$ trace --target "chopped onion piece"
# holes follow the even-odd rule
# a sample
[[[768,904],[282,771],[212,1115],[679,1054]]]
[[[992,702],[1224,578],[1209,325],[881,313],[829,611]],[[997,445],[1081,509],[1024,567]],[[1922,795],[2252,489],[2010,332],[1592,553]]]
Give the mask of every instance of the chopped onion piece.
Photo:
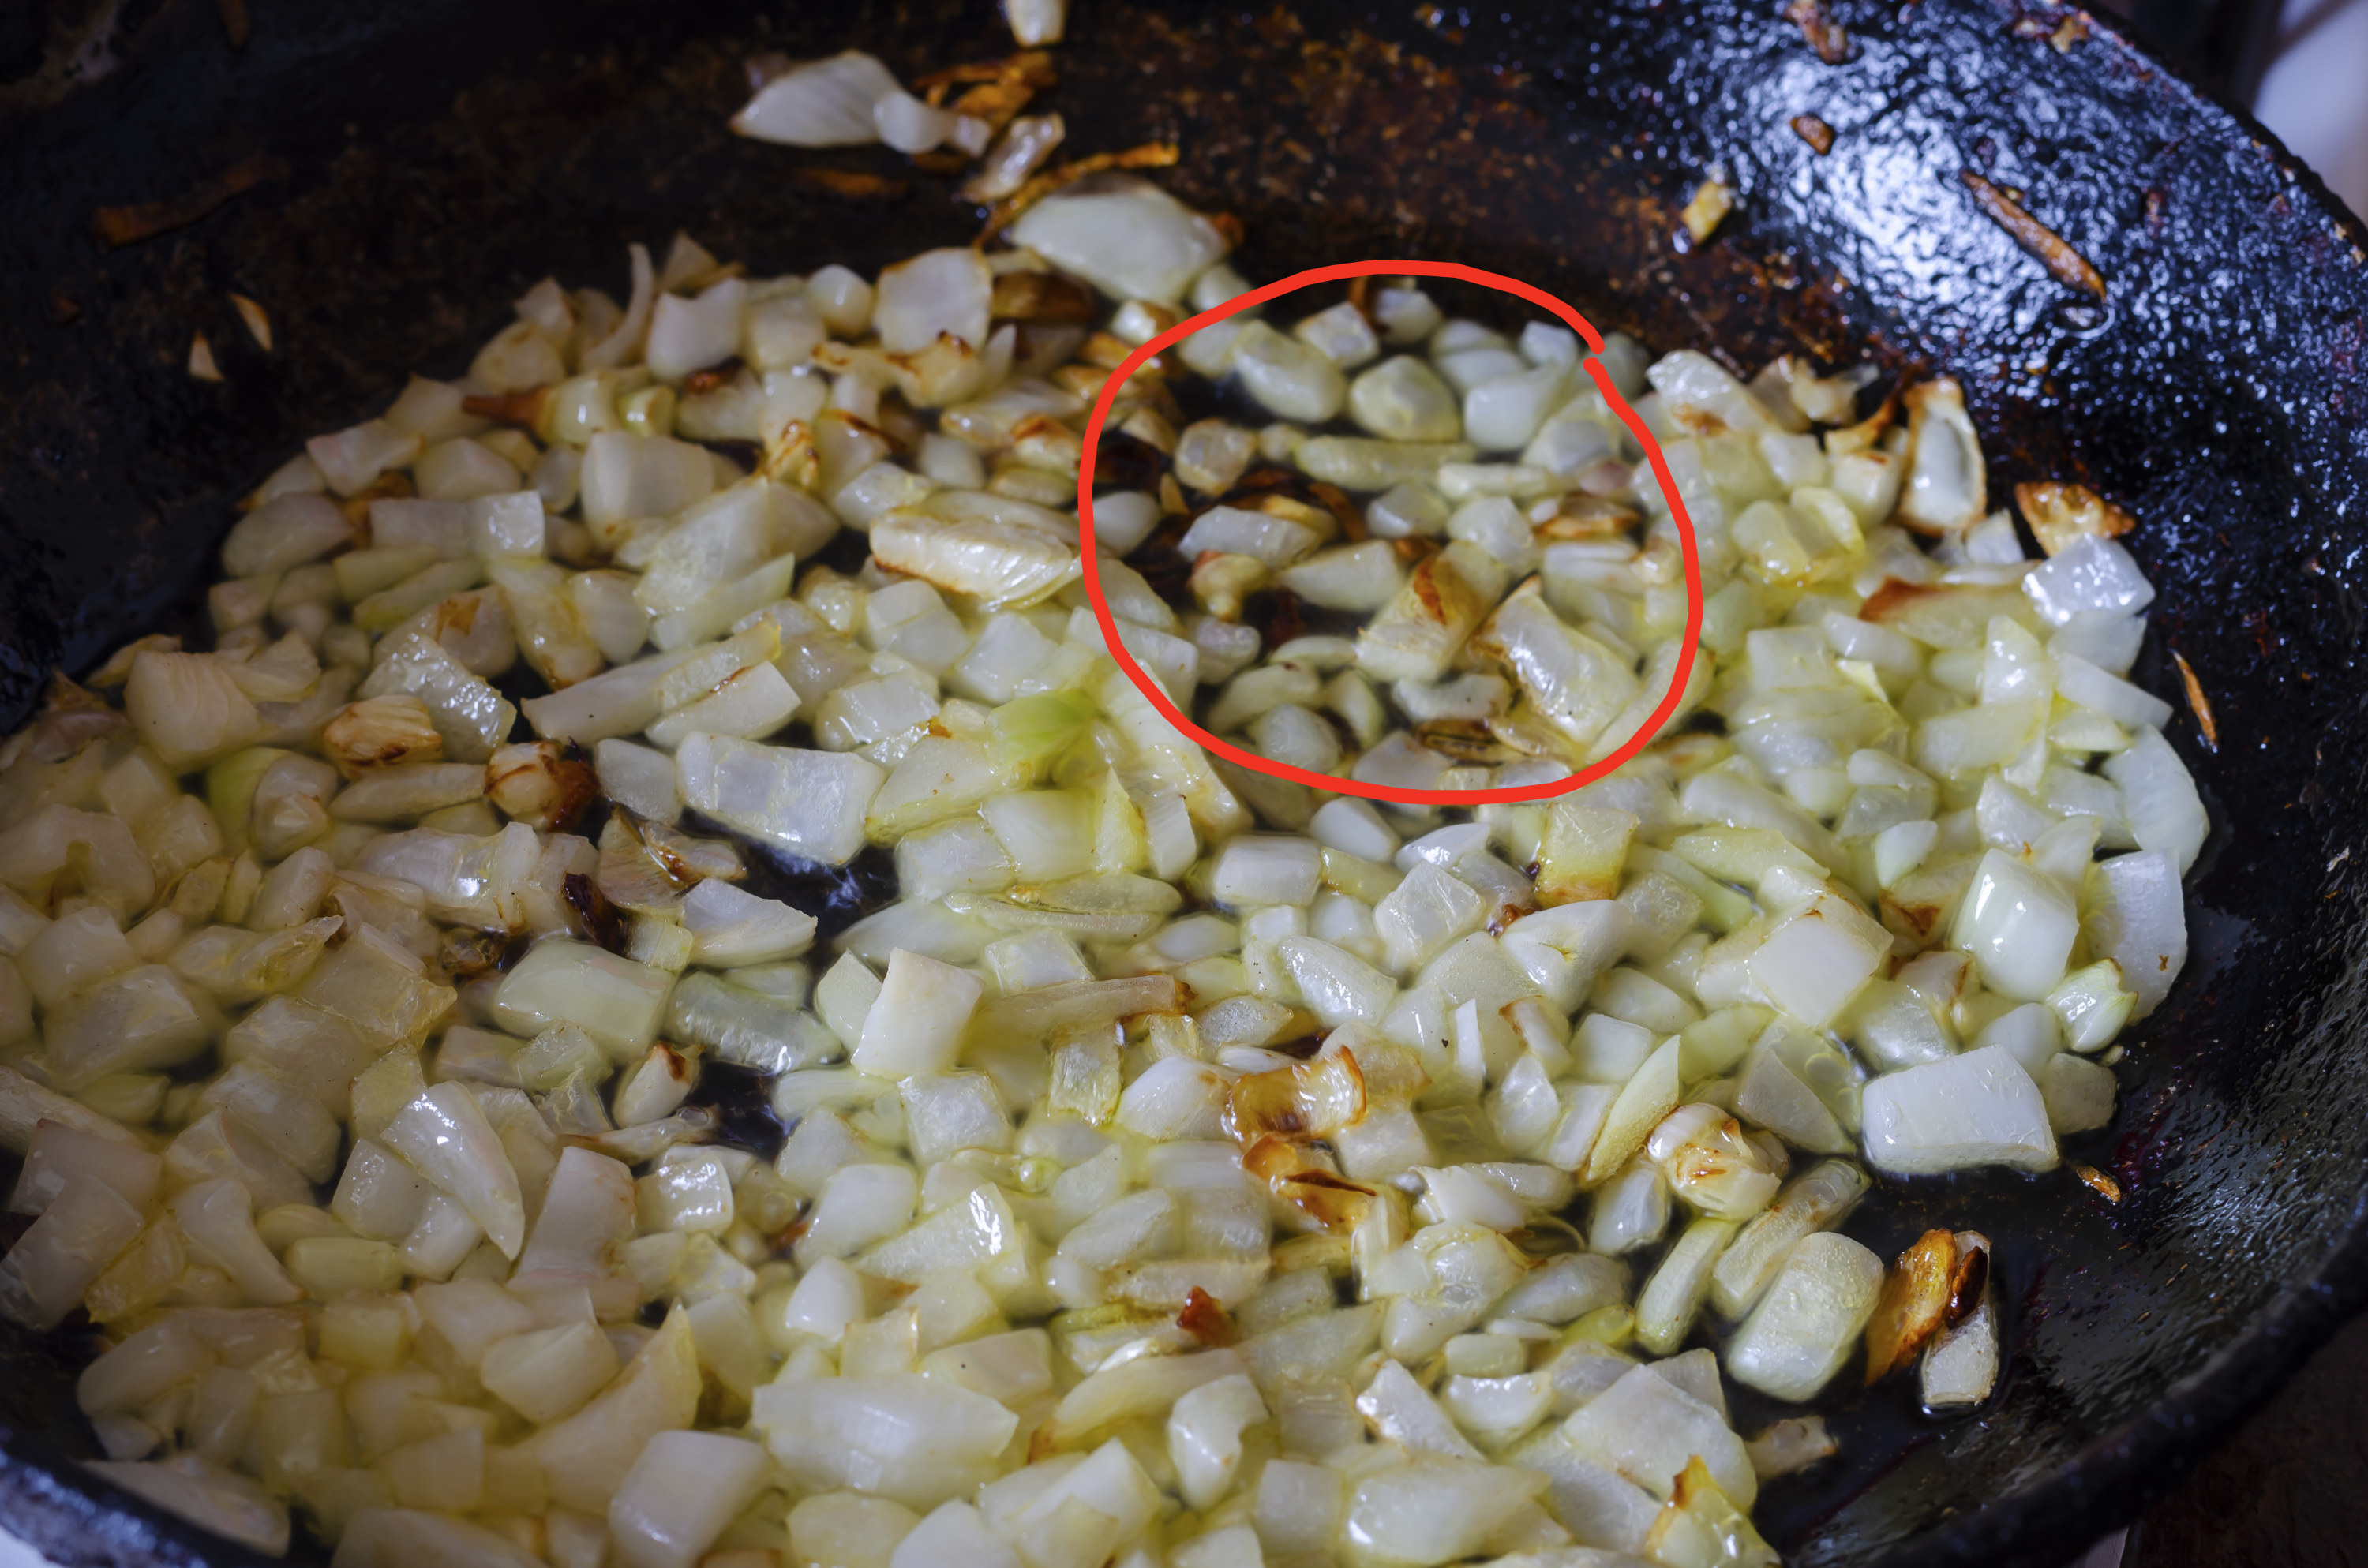
[[[1996,1163],[2035,1172],[2054,1167],[2058,1156],[2044,1098],[2026,1070],[2004,1046],[1990,1047],[1889,1074],[1868,1085],[1863,1096],[1864,1135],[1869,1160],[1882,1168],[1900,1175],[1930,1174]]]
[[[2085,534],[2021,579],[2025,593],[2049,624],[2062,628],[2084,612],[2135,616],[2142,612],[2156,596],[2126,550],[2113,540]]]
[[[723,824],[796,854],[832,864],[844,864],[863,846],[865,816],[888,774],[860,756],[763,745],[729,737],[693,733],[683,739],[675,757],[682,800]]]
[[[1033,206],[1007,233],[1012,244],[1036,251],[1057,267],[1081,277],[1112,298],[1175,305],[1195,277],[1224,255],[1228,244],[1213,224],[1152,185],[1134,184],[1103,190],[1054,193]]]
[[[876,103],[900,90],[894,77],[872,56],[853,50],[798,66],[770,80],[730,121],[734,131],[757,140],[806,147],[861,145],[880,139],[873,110]]]
[[[1834,1233],[1812,1233],[1796,1244],[1770,1288],[1729,1345],[1725,1364],[1736,1380],[1775,1398],[1808,1401],[1841,1369],[1873,1309],[1884,1278],[1882,1262],[1862,1244]]]
[[[657,1433],[642,1451],[607,1509],[611,1546],[627,1568],[693,1568],[735,1516],[753,1501],[767,1479],[769,1467],[764,1449],[755,1443],[717,1433],[677,1431]]]
[[[994,1473],[994,1461],[1017,1427],[1017,1417],[989,1398],[951,1383],[913,1374],[879,1377],[842,1377],[793,1384],[774,1383],[756,1392],[752,1424],[764,1432],[769,1451],[799,1485],[821,1490],[853,1486],[921,1509],[969,1492]]]
[[[286,1506],[251,1480],[219,1469],[193,1455],[149,1463],[131,1463],[110,1460],[85,1461],[87,1470],[156,1506],[272,1558],[285,1554],[290,1541],[290,1527]]]

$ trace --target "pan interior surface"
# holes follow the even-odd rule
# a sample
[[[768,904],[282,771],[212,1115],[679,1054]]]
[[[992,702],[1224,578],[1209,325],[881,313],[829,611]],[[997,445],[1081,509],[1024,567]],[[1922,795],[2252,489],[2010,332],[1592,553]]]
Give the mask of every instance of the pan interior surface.
[[[1786,349],[1964,382],[2000,495],[2017,479],[2080,479],[2136,514],[2131,549],[2161,594],[2135,679],[2175,692],[2182,655],[2217,710],[2216,751],[2182,718],[2170,733],[2213,812],[2214,837],[2189,886],[2189,973],[2132,1042],[2115,1122],[2065,1150],[2120,1181],[2118,1207],[2070,1181],[1983,1174],[1888,1189],[1850,1228],[1886,1256],[1932,1223],[1991,1234],[2011,1323],[2000,1394],[1973,1418],[1925,1421],[1899,1385],[1841,1400],[1839,1460],[1767,1488],[1762,1528],[1792,1564],[2055,1562],[2122,1520],[2299,1362],[2368,1286],[2362,926],[2368,905],[2368,769],[2357,658],[2368,544],[2368,233],[2260,135],[2100,28],[2077,40],[1983,0],[1832,6],[1851,52],[1827,64],[1772,5],[1588,1],[1546,18],[1323,4],[1244,14],[1077,0],[1053,95],[1077,152],[1172,140],[1171,190],[1243,221],[1247,276],[1391,254],[1460,261],[1528,279],[1658,349],[1712,346],[1746,369]],[[904,78],[1010,48],[993,6],[939,0],[841,7],[410,5],[315,0],[229,47],[210,8],[167,4],[142,24],[112,75],[7,129],[0,169],[0,721],[21,723],[52,666],[82,672],[127,637],[188,618],[239,495],[306,437],[382,407],[408,369],[455,374],[539,277],[620,288],[626,240],[658,245],[678,229],[758,273],[882,264],[977,233],[952,184],[879,148],[806,153],[731,137],[746,55],[871,48]],[[79,1475],[92,1445],[71,1399],[79,1346],[0,1334],[0,1507],[61,1560],[234,1563],[247,1559]],[[1974,203],[1967,173],[2011,192],[2095,268],[2103,296],[2062,283]],[[117,249],[93,239],[93,210],[211,190],[222,199],[198,222]],[[1736,211],[1711,244],[1679,252],[1674,213],[1712,170],[1736,192]],[[279,343],[268,358],[243,338],[225,293],[265,301]],[[182,370],[195,330],[217,346],[227,383],[194,382]],[[1835,132],[1821,155],[1789,123],[1806,114]]]

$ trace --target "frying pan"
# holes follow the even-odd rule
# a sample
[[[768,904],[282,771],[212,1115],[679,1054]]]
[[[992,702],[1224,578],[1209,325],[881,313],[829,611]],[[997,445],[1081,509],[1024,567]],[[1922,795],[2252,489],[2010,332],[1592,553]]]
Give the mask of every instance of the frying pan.
[[[1994,1402],[1970,1419],[1927,1422],[1893,1386],[1838,1404],[1839,1460],[1765,1489],[1760,1520],[1793,1564],[2054,1563],[2127,1517],[2282,1381],[2368,1293],[2368,1000],[2360,936],[2368,909],[2368,760],[2357,659],[2368,510],[2368,233],[2269,139],[2099,25],[2040,0],[1827,1],[1852,41],[1841,63],[1823,62],[1770,0],[1583,0],[1554,14],[1335,4],[1204,13],[1078,0],[1055,97],[1077,152],[1173,140],[1172,189],[1244,220],[1249,276],[1379,255],[1452,258],[1531,279],[1659,348],[1713,344],[1747,369],[1785,347],[1966,384],[1999,494],[2017,478],[2080,478],[2135,512],[2135,552],[2161,591],[2138,676],[2175,693],[2182,654],[2217,712],[2216,750],[2183,715],[2171,733],[2213,812],[2214,834],[2189,889],[2192,957],[2171,1002],[2133,1040],[2119,1117],[2066,1151],[2120,1182],[2116,1207],[2070,1179],[1985,1173],[1887,1189],[1850,1227],[1885,1255],[1933,1222],[1988,1232],[2011,1314],[2008,1365]],[[682,230],[761,272],[884,262],[975,233],[949,184],[879,149],[809,154],[732,139],[744,57],[763,48],[809,56],[860,41],[909,76],[1009,48],[990,7],[959,0],[774,8],[732,0],[654,8],[605,0],[323,0],[264,10],[243,50],[200,4],[152,5],[114,74],[0,128],[0,715],[21,722],[51,666],[83,670],[126,637],[188,616],[236,497],[309,435],[380,408],[411,368],[453,375],[541,275],[623,290],[622,244]],[[85,1346],[0,1335],[0,1515],[63,1562],[221,1564],[249,1559],[86,1478],[70,1382]],[[2012,193],[2102,274],[2103,299],[2059,282],[1969,199],[1967,170]],[[1737,210],[1711,244],[1679,252],[1673,212],[1713,167],[1737,193]],[[266,302],[279,347],[267,357],[235,325],[226,290]],[[195,220],[118,247],[97,236],[93,212],[145,204],[116,225]],[[228,380],[201,384],[184,371],[192,331],[207,331]],[[1806,113],[1836,131],[1821,157],[1787,123]]]

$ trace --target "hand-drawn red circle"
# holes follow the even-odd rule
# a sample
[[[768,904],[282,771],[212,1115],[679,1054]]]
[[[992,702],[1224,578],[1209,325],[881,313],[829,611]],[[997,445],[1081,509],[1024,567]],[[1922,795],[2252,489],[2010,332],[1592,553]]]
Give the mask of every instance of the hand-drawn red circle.
[[[1106,379],[1087,422],[1078,478],[1078,514],[1083,582],[1110,653],[1128,676],[1166,718],[1209,750],[1246,767],[1334,793],[1406,804],[1469,806],[1552,799],[1607,775],[1637,755],[1676,710],[1692,672],[1704,607],[1695,533],[1659,445],[1642,420],[1620,394],[1598,358],[1605,347],[1600,336],[1577,311],[1555,296],[1515,278],[1456,263],[1390,259],[1330,265],[1303,271],[1251,290],[1185,321],[1138,347]],[[1194,723],[1125,648],[1099,583],[1092,508],[1092,490],[1099,440],[1119,390],[1144,363],[1178,341],[1250,307],[1315,284],[1381,274],[1455,278],[1507,292],[1552,313],[1577,332],[1588,347],[1587,369],[1608,403],[1643,448],[1679,536],[1689,604],[1684,640],[1669,690],[1635,734],[1610,755],[1564,778],[1520,787],[1467,790],[1404,789],[1322,773],[1275,761],[1225,742]]]

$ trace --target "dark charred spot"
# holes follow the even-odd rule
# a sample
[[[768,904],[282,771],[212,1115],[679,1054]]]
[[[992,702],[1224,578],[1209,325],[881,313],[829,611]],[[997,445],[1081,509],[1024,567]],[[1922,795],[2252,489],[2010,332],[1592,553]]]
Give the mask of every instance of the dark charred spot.
[[[1261,618],[1262,652],[1268,653],[1302,635],[1305,625],[1300,600],[1294,593],[1286,588],[1278,588],[1272,591],[1269,604],[1269,613]]]
[[[1353,542],[1361,542],[1369,537],[1362,512],[1347,492],[1328,483],[1312,482],[1308,487],[1310,495],[1331,513],[1346,539]]]
[[[567,873],[563,881],[564,896],[589,937],[598,945],[620,955],[625,949],[626,933],[623,920],[591,878],[582,873]]]
[[[1094,474],[1096,489],[1155,490],[1167,464],[1165,455],[1140,438],[1106,428],[1100,435]]]
[[[1178,1326],[1211,1347],[1231,1345],[1234,1338],[1234,1326],[1222,1305],[1199,1286],[1190,1288],[1185,1305],[1176,1320]]]
[[[693,371],[684,381],[683,389],[686,393],[707,393],[721,388],[740,373],[745,365],[739,358],[734,357],[715,366]]]
[[[505,936],[480,931],[449,928],[444,931],[436,961],[445,973],[456,979],[467,979],[499,969],[504,964],[510,943]]]
[[[1952,1285],[1946,1317],[1952,1326],[1961,1323],[1979,1306],[1987,1283],[1989,1258],[1986,1248],[1971,1248],[1959,1261]]]
[[[739,885],[758,896],[778,900],[816,918],[818,943],[826,943],[858,920],[895,901],[896,883],[893,853],[883,847],[869,846],[843,867],[791,857],[766,846],[745,846],[747,873]]]
[[[1183,606],[1189,602],[1189,585],[1193,564],[1175,549],[1172,541],[1159,542],[1156,537],[1139,549],[1126,562],[1161,598],[1175,606]]]

